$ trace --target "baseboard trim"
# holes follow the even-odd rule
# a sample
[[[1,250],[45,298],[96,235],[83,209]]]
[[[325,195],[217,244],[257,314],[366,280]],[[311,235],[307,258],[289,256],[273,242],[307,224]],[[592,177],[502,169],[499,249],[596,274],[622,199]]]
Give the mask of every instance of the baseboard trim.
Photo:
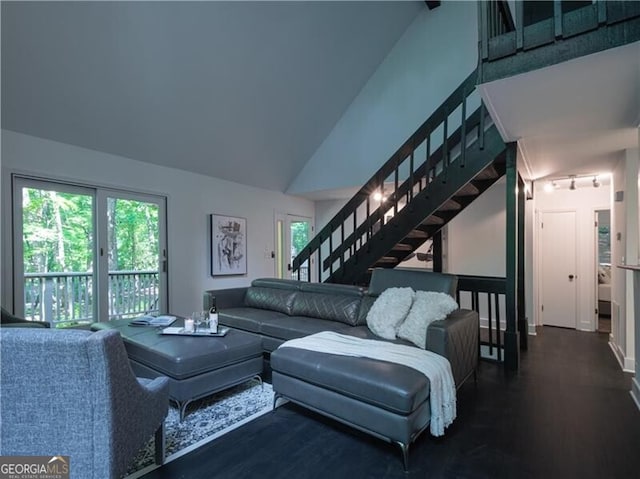
[[[609,345],[613,352],[615,357],[617,360],[622,370],[629,373],[635,373],[635,363],[634,359],[625,356],[619,346],[611,341],[609,341]]]
[[[483,318],[481,317],[479,321],[480,323],[480,327],[484,329],[488,329],[489,325],[489,323],[488,318]],[[500,330],[505,330],[506,328],[506,321],[502,320],[499,322]],[[492,321],[492,325],[495,329],[495,321],[496,320]]]
[[[528,323],[528,330],[527,334],[532,336],[536,336],[537,335],[536,330],[536,326]],[[488,329],[489,327],[489,323],[487,318],[480,318],[480,328],[484,329]],[[500,328],[501,332],[506,330],[506,322],[504,321],[500,321]],[[494,324],[493,323],[495,329],[495,322]]]
[[[637,407],[640,411],[640,383],[638,383],[638,379],[639,378],[635,377],[632,380],[632,388],[630,392],[631,396]]]

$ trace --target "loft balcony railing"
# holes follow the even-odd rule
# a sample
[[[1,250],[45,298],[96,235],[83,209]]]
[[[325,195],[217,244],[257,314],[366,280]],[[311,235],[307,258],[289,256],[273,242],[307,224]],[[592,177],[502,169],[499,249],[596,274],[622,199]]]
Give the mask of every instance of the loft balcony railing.
[[[25,273],[24,295],[25,319],[48,322],[54,326],[97,321],[94,316],[95,304],[93,273],[70,272],[66,273]],[[109,319],[116,319],[133,317],[148,313],[158,312],[159,286],[159,271],[115,271],[108,274],[109,287],[108,289]]]
[[[477,140],[483,149],[486,112],[476,89],[477,73],[475,70],[434,112],[363,186],[309,243],[292,262],[293,279],[302,279],[302,272],[309,266],[311,258],[316,258],[318,283],[329,280],[335,271],[364,248],[370,247],[369,241],[381,228],[388,218],[396,214],[435,180],[446,182],[448,173],[454,161],[459,168],[465,165],[465,153],[469,145]],[[372,197],[377,192],[382,198],[378,201]],[[308,281],[317,280],[306,275]]]
[[[490,0],[479,2],[479,43],[481,66],[480,83],[486,82],[540,68],[599,51],[634,42],[640,38],[640,2],[634,1],[601,0],[587,1],[566,1],[556,0],[552,2]],[[510,57],[553,45],[559,48],[528,56],[521,61],[508,61]],[[558,43],[570,41],[561,48]],[[510,10],[508,4],[514,5],[514,11]]]

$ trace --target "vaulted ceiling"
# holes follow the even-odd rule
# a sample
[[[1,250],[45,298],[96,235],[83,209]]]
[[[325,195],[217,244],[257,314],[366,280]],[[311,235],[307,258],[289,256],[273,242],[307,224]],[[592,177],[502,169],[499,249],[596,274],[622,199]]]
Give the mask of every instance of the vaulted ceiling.
[[[2,2],[2,128],[169,167],[173,167],[255,186],[284,192],[415,17],[426,5],[422,2]]]

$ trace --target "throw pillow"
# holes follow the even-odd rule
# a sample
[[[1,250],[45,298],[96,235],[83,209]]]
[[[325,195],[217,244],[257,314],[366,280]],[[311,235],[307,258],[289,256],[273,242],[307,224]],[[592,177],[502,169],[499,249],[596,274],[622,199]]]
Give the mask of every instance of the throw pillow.
[[[396,334],[399,327],[411,308],[415,292],[410,287],[400,288],[393,287],[383,291],[371,307],[367,315],[366,321],[369,328],[374,334],[383,338],[392,340],[396,338]]]
[[[415,297],[413,304],[406,318],[399,328],[397,336],[402,339],[408,340],[423,349],[426,349],[427,330],[429,325],[434,321],[445,319],[448,314],[459,308],[458,305],[450,295],[440,292],[433,292],[417,291]]]

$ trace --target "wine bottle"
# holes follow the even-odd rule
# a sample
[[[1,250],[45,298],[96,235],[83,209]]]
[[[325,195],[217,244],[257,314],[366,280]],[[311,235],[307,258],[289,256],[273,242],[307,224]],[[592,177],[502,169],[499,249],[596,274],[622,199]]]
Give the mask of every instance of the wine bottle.
[[[211,333],[218,333],[218,312],[216,304],[216,298],[211,296],[211,306],[209,312],[209,325]]]

